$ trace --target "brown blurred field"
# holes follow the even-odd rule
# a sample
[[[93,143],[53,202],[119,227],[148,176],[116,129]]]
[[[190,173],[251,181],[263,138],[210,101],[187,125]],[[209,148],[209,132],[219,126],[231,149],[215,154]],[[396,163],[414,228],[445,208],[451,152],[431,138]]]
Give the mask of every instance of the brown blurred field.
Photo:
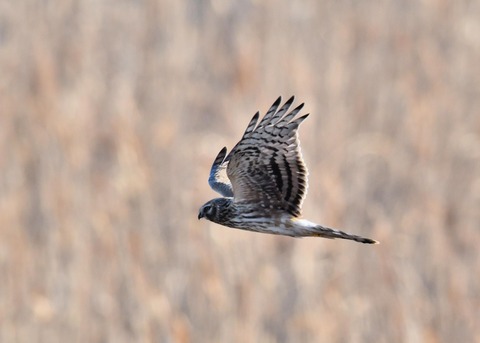
[[[250,1],[246,0],[134,1],[0,1],[0,342],[480,342],[480,3],[476,1]],[[346,241],[276,237],[234,230],[196,219],[199,206],[216,195],[206,184],[211,161],[223,146],[233,147],[256,110],[266,111],[279,94],[287,98],[294,93],[311,115],[300,129],[303,152],[310,171],[310,187],[303,214],[308,219],[382,241],[380,245],[368,246]]]

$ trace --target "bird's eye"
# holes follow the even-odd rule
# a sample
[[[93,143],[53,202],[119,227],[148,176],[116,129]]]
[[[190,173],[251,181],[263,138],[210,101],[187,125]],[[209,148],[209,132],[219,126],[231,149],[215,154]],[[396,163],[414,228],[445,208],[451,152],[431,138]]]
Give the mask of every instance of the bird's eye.
[[[205,209],[208,215],[212,215],[214,211],[214,207],[210,205]]]

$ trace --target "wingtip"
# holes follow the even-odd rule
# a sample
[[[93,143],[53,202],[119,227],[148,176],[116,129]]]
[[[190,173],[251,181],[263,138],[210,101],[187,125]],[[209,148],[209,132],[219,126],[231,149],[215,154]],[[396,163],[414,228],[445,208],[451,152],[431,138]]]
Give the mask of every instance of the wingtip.
[[[298,106],[294,109],[299,111],[304,108],[305,103],[302,103],[298,105]]]
[[[303,115],[300,117],[299,117],[293,121],[292,120],[292,125],[295,125],[293,126],[298,127],[309,115],[309,113],[308,113],[304,115]]]
[[[221,163],[224,159],[226,155],[227,151],[227,147],[223,147],[219,152],[216,157],[214,161],[214,165]]]
[[[275,106],[279,106],[281,102],[282,98],[280,95],[274,103],[273,103],[272,107]]]

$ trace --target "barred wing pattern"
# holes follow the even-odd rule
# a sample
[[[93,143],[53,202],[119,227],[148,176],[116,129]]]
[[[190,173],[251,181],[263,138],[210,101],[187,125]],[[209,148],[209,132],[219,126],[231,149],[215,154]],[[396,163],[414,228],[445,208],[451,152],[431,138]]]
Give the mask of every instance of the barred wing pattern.
[[[225,147],[219,152],[211,168],[209,183],[213,189],[225,197],[212,199],[199,209],[198,219],[205,217],[209,220],[225,226],[251,231],[297,237],[317,237],[346,239],[368,244],[377,244],[375,240],[351,234],[314,223],[304,219],[300,219],[302,203],[305,197],[307,188],[307,170],[302,158],[297,132],[300,125],[308,114],[295,118],[299,111],[303,108],[303,104],[288,112],[294,100],[293,96],[279,109],[281,101],[280,96],[259,123],[259,112],[254,115],[241,139],[228,155]]]
[[[303,107],[303,103],[287,114],[294,100],[293,96],[277,111],[281,102],[281,97],[279,97],[258,124],[259,115],[258,111],[250,122],[240,142],[235,146],[227,157],[222,161],[221,168],[226,166],[227,175],[231,182],[235,202],[245,202],[268,209],[285,211],[296,217],[301,215],[301,206],[307,191],[307,170],[302,158],[298,139],[297,130],[300,124],[309,114],[304,115],[296,119],[293,119]]]

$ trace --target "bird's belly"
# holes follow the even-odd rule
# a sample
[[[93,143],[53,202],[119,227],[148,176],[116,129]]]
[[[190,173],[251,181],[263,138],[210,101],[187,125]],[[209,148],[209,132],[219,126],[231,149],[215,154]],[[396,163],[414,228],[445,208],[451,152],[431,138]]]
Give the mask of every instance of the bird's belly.
[[[239,229],[257,232],[264,233],[281,235],[292,236],[296,236],[295,231],[295,226],[290,218],[257,218],[253,219],[244,218],[241,222],[235,223],[232,227]]]

